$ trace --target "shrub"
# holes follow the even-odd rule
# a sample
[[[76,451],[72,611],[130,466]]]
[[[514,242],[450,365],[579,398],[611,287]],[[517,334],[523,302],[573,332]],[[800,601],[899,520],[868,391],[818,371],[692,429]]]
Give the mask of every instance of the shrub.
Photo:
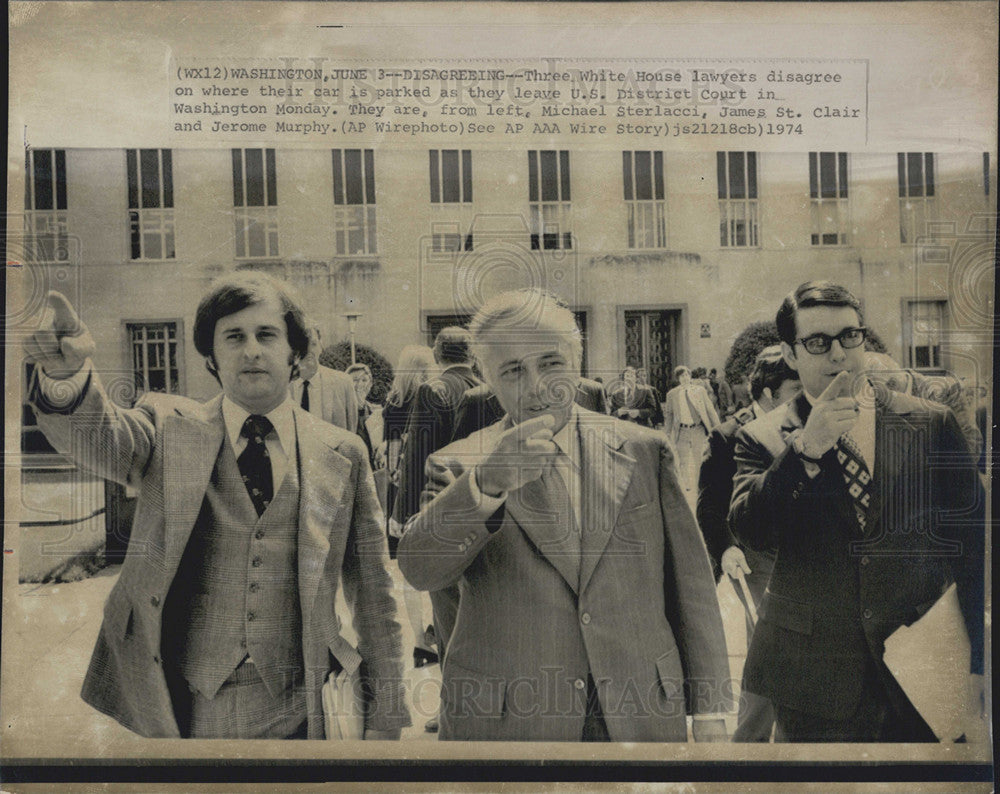
[[[373,380],[373,385],[368,397],[369,401],[380,404],[384,402],[393,378],[393,368],[389,361],[383,355],[373,348],[358,342],[355,346],[357,362],[365,364],[371,369]],[[319,356],[319,360],[322,365],[338,370],[345,371],[351,363],[350,342],[346,340],[335,344],[325,347]]]
[[[764,348],[780,343],[775,321],[760,321],[749,325],[740,333],[734,341],[724,366],[725,379],[732,384],[740,383],[750,372],[757,356]]]

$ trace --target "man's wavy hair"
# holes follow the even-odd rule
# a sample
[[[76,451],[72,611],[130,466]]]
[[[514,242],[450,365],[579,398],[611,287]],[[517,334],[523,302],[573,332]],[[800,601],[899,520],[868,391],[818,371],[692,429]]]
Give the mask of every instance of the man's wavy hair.
[[[200,302],[196,311],[193,331],[195,348],[205,359],[206,369],[219,381],[214,353],[214,332],[219,320],[265,301],[270,296],[276,297],[279,301],[286,326],[287,339],[292,350],[292,379],[297,375],[297,362],[305,356],[309,347],[308,325],[300,301],[287,284],[266,274],[255,271],[241,271],[221,277],[215,281]]]
[[[776,325],[780,340],[793,347],[797,340],[796,317],[798,310],[820,306],[842,307],[847,306],[853,308],[858,315],[859,325],[864,325],[863,313],[860,302],[851,292],[844,287],[829,281],[810,281],[802,284],[785,298],[776,315]]]

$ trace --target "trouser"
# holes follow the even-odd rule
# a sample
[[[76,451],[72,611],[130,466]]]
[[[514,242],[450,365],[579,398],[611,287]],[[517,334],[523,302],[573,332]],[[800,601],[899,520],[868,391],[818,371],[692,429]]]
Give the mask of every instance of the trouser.
[[[213,698],[209,698],[197,691],[178,692],[180,686],[174,687],[175,711],[182,737],[191,738],[250,739],[307,739],[307,712],[304,682],[299,674],[292,686],[274,698],[270,693],[248,656],[229,676]]]
[[[874,660],[868,657],[860,701],[855,713],[846,719],[835,720],[775,705],[775,741],[787,742],[936,742],[934,734],[912,706],[907,702],[898,709],[889,697]]]
[[[689,425],[680,424],[676,434],[677,467],[680,484],[690,500],[692,494],[696,497],[697,493],[698,479],[707,436],[705,429],[701,424]]]

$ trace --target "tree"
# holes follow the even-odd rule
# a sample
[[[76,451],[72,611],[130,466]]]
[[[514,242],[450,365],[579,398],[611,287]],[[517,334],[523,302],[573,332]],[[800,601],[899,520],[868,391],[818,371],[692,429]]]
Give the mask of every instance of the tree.
[[[366,364],[372,372],[373,384],[368,398],[370,402],[383,403],[393,380],[394,372],[389,360],[372,347],[359,343],[355,345],[357,363]],[[319,361],[322,365],[335,369],[345,371],[351,364],[350,344],[347,340],[325,347],[319,357]]]
[[[734,341],[724,366],[725,379],[732,384],[740,383],[748,376],[753,367],[756,358],[762,350],[772,345],[780,343],[775,321],[760,321],[749,325],[738,335]]]

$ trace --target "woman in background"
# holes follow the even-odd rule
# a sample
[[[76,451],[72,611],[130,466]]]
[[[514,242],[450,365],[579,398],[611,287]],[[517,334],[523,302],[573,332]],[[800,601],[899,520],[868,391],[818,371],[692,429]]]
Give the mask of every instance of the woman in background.
[[[383,440],[384,453],[389,475],[386,509],[388,537],[390,556],[394,560],[402,528],[391,517],[396,496],[398,492],[400,455],[409,414],[419,387],[437,372],[431,348],[418,345],[410,345],[403,348],[396,366],[393,381],[382,412]],[[432,625],[424,629],[422,603],[423,594],[415,589],[403,578],[403,599],[415,639],[414,666],[419,667],[438,662],[437,654],[432,650],[435,640]]]

